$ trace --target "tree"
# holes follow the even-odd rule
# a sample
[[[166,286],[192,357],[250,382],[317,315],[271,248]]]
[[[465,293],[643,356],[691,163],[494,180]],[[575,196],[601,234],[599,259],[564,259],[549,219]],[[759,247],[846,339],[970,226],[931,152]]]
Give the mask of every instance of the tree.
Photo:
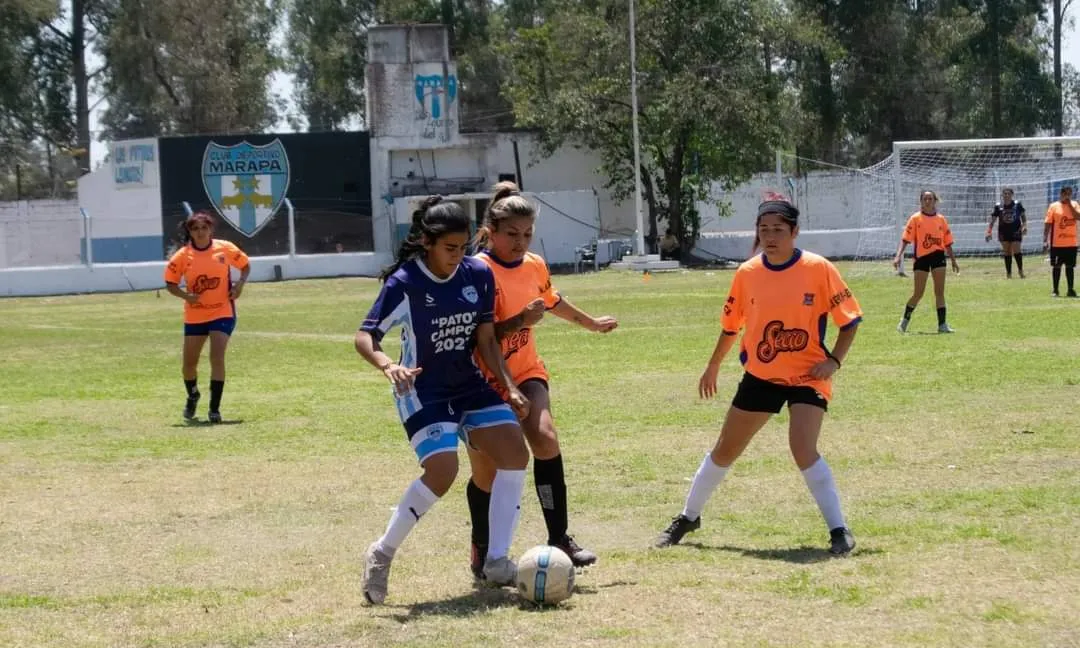
[[[273,43],[274,31],[283,9],[279,0],[188,0],[181,2],[159,2],[155,0],[96,0],[107,4],[108,21],[103,31],[102,52],[109,67],[103,86],[111,101],[102,121],[108,138],[117,139],[174,134],[248,132],[263,130],[276,122],[281,101],[270,93],[270,77],[283,66]]]
[[[733,0],[638,0],[639,109],[644,199],[648,207],[650,245],[656,240],[657,220],[665,219],[685,248],[699,235],[695,201],[706,199],[714,181],[730,189],[766,165],[784,134],[781,127],[781,98],[778,85],[762,64],[763,28],[767,21],[762,3]],[[520,125],[539,129],[543,154],[550,155],[563,144],[582,145],[597,151],[614,196],[624,199],[632,195],[634,174],[630,124],[627,8],[623,2],[558,0],[548,3],[537,26],[518,29],[501,51],[512,67],[505,89]]]

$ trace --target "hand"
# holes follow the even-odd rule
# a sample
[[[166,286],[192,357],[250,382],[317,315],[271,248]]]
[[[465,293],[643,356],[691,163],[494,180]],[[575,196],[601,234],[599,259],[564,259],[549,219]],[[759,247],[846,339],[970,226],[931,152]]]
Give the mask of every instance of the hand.
[[[410,368],[404,367],[392,362],[383,371],[384,374],[394,387],[397,394],[404,394],[411,390],[416,376],[422,372],[422,367]]]
[[[522,319],[522,328],[530,327],[535,325],[541,321],[546,310],[546,307],[542,298],[536,298],[524,307],[524,308],[519,314]]]
[[[524,420],[528,417],[531,406],[529,399],[520,391],[515,387],[509,391],[508,402],[520,420]]]
[[[714,365],[710,363],[699,380],[699,396],[704,399],[712,398],[717,393],[717,377],[719,369],[719,365]]]
[[[956,260],[952,258],[951,262],[954,273],[959,274],[960,270],[959,266]]]
[[[245,282],[241,281],[233,285],[230,291],[230,299],[235,300],[239,298],[242,292]]]
[[[1050,249],[1050,245],[1049,241],[1044,240],[1043,244],[1043,248],[1042,248],[1044,252],[1049,250]]]
[[[593,318],[590,324],[590,330],[601,333],[607,333],[617,328],[618,323],[615,317],[609,316],[602,316],[597,318]]]
[[[810,375],[817,379],[822,380],[828,379],[838,370],[840,366],[838,362],[832,358],[826,358],[825,360],[813,366],[810,371]]]
[[[985,242],[990,242],[992,237],[991,235],[992,234],[988,232],[985,236]]]
[[[194,305],[198,303],[200,295],[196,293],[190,293],[185,293],[183,300],[189,304]]]
[[[900,267],[901,261],[901,257],[902,256],[899,255],[895,256],[892,262],[893,267],[898,270]]]

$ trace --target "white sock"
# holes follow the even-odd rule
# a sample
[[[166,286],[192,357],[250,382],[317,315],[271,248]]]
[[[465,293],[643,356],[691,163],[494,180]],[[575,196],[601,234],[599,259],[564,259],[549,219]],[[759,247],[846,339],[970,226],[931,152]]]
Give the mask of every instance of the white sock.
[[[713,493],[723,480],[730,467],[722,467],[714,463],[709,453],[705,456],[694,477],[682,514],[686,518],[690,520],[696,520],[700,515],[706,503]]]
[[[379,551],[392,557],[396,551],[419,520],[433,505],[439,498],[418,478],[408,487],[391,517],[385,532],[378,542]]]
[[[802,472],[807,485],[817,504],[825,520],[830,531],[838,527],[845,527],[846,525],[834,479],[830,469],[824,458],[820,457],[813,465]]]
[[[492,485],[489,509],[489,544],[486,559],[491,560],[507,557],[519,520],[520,506],[526,475],[526,470],[508,470],[498,469]]]

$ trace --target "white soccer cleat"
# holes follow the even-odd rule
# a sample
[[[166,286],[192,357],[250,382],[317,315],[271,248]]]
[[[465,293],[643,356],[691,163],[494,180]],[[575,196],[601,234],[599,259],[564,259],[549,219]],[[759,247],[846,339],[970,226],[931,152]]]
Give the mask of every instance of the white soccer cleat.
[[[378,542],[369,546],[365,558],[365,565],[362,580],[362,591],[368,602],[374,605],[382,604],[386,598],[388,586],[388,580],[392,557],[378,550]]]
[[[516,564],[507,557],[503,557],[496,559],[487,559],[484,564],[483,571],[486,582],[496,586],[501,586],[514,585],[517,572]]]
[[[896,329],[898,333],[906,333],[909,323],[909,319],[901,319],[898,324]]]
[[[948,323],[944,323],[939,325],[938,329],[938,333],[953,333],[956,331]]]

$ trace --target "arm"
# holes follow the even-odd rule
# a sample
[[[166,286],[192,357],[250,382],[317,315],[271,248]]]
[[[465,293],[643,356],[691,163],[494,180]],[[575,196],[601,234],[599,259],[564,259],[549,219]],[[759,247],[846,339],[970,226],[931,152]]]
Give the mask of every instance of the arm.
[[[991,214],[985,236],[986,241],[990,241],[992,236],[993,227],[995,222],[999,216],[999,210],[996,205]]]
[[[494,332],[496,340],[500,342],[507,337],[524,328],[532,326],[538,323],[542,318],[545,311],[544,301],[540,298],[537,298],[525,306],[521,312],[507,319],[494,324]]]
[[[904,253],[908,244],[908,242],[902,238],[901,238],[896,254],[893,261],[893,267],[899,268],[901,262],[902,262]]]
[[[1044,250],[1050,248],[1050,240],[1052,229],[1052,223],[1048,222],[1044,223],[1043,238],[1043,244]]]
[[[832,352],[826,350],[827,358],[813,367],[810,372],[816,379],[828,379],[840,369],[843,361],[848,353],[855,337],[858,327],[858,322],[839,330]]]
[[[381,346],[368,331],[358,330],[354,339],[354,346],[358,353],[370,364],[379,369],[383,374],[394,386],[397,393],[404,393],[410,390],[415,376],[421,373],[422,368],[418,367],[413,369],[403,367],[397,364],[386,354],[382,351]]]
[[[699,381],[699,394],[701,398],[710,398],[716,394],[717,388],[717,377],[720,366],[723,360],[733,347],[736,341],[737,333],[725,330],[718,339],[706,368]]]
[[[605,333],[610,331],[617,327],[617,320],[609,316],[603,316],[599,318],[594,318],[577,307],[564,297],[551,309],[553,314],[567,321],[575,323],[591,331]]]
[[[945,251],[951,262],[951,265],[955,273],[959,273],[959,268],[956,257],[954,252],[952,244],[945,246]]]
[[[477,331],[477,349],[485,365],[495,376],[500,385],[508,394],[507,400],[519,418],[527,418],[529,410],[529,402],[513,382],[512,376],[505,362],[498,339],[495,334],[495,325],[489,322],[479,324]]]
[[[181,288],[177,283],[167,282],[166,285],[166,289],[170,294],[183,300],[188,303],[193,304],[198,301],[198,295],[188,292]]]
[[[234,300],[239,298],[251,272],[251,266],[249,264],[241,268],[241,276],[237,283],[233,285],[230,291],[230,299]]]

